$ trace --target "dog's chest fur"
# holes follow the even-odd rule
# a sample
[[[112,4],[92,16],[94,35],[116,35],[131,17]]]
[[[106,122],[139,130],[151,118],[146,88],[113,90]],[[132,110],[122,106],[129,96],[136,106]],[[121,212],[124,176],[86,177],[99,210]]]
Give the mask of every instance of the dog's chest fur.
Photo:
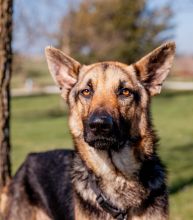
[[[121,175],[117,173],[107,173],[107,174],[97,178],[97,182],[98,186],[105,195],[107,199],[111,202],[111,204],[118,208],[122,210],[129,210],[132,212],[139,208],[143,202],[143,200],[149,195],[149,190],[145,189],[138,179],[137,176],[130,179],[127,179]],[[88,169],[78,155],[77,155],[74,161],[73,174],[73,183],[75,188],[75,192],[77,193],[80,204],[85,204],[85,203],[89,204],[90,208],[94,207],[97,209],[96,213],[98,216],[100,211],[102,215],[106,214],[105,220],[108,215],[101,209],[96,201],[96,195],[92,188],[90,175],[94,175],[95,174],[90,174]],[[120,167],[131,164],[132,162],[126,165],[126,161],[122,160],[118,160],[116,157],[116,162]],[[89,208],[87,211],[89,212]]]
[[[29,200],[29,204],[37,204],[51,219],[64,220],[79,220],[81,217],[76,218],[77,213],[82,216],[81,220],[100,219],[112,220],[113,218],[102,209],[96,201],[96,195],[91,186],[91,181],[89,176],[90,171],[85,164],[85,161],[82,160],[78,153],[62,150],[57,150],[44,153],[39,153],[30,155],[15,176],[11,189],[13,201],[18,201],[18,195],[22,196],[25,194]],[[164,209],[167,207],[167,196],[164,182],[163,169],[158,160],[151,162],[144,162],[137,175],[129,179],[117,172],[113,171],[104,175],[105,170],[102,171],[102,176],[95,175],[98,181],[98,186],[106,197],[114,207],[128,211],[128,216],[132,216],[132,220],[134,216],[145,213],[148,208],[154,207],[153,210]],[[117,166],[126,165],[124,161],[120,162],[120,164],[116,161]],[[18,189],[23,189],[20,191],[18,193]],[[90,175],[94,175],[92,171]],[[154,209],[156,205],[158,208]],[[150,217],[144,219],[151,219]]]

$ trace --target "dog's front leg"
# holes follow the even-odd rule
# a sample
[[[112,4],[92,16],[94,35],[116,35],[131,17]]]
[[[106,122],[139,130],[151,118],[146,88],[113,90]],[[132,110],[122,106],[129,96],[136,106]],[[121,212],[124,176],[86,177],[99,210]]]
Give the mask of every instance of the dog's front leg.
[[[91,219],[90,216],[85,213],[79,205],[77,201],[75,205],[75,220],[90,220]]]

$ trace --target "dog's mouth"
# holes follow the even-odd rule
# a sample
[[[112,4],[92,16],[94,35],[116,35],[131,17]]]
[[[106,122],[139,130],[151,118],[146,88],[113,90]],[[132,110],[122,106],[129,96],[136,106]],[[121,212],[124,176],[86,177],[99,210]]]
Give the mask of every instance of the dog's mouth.
[[[86,138],[85,140],[89,145],[90,147],[94,147],[96,149],[101,150],[116,149],[118,148],[119,144],[119,143],[116,138],[112,138],[112,137],[110,138],[98,138],[90,139],[90,140]]]

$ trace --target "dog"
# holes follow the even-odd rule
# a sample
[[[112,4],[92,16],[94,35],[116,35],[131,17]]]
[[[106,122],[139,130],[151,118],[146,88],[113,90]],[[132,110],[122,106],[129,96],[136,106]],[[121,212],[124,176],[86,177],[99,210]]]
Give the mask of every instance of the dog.
[[[150,109],[151,97],[160,93],[162,85],[171,68],[175,52],[175,42],[167,42],[151,52],[135,63],[130,65],[112,61],[96,63],[91,65],[82,65],[77,61],[57,49],[50,47],[46,47],[46,54],[49,70],[54,80],[60,89],[61,95],[68,105],[70,110],[69,115],[69,126],[73,138],[75,150],[57,150],[30,154],[17,172],[1,197],[1,209],[5,220],[111,220],[168,220],[168,193],[166,181],[166,171],[156,152],[158,139],[153,127]]]

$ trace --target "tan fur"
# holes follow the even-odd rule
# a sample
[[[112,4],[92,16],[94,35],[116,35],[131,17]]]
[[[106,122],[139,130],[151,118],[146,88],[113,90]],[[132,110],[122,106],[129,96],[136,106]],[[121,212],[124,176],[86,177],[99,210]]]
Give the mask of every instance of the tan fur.
[[[38,208],[36,208],[35,211],[35,219],[33,220],[52,220],[42,209]]]
[[[8,197],[6,193],[2,193],[0,199],[0,213],[5,213],[6,211],[7,206],[8,202]]]
[[[9,199],[8,193],[10,182],[3,188],[3,189],[0,195],[0,216],[5,213],[7,212],[8,205]]]
[[[76,201],[75,208],[75,220],[91,220],[90,217],[85,215],[81,210],[77,202]]]

